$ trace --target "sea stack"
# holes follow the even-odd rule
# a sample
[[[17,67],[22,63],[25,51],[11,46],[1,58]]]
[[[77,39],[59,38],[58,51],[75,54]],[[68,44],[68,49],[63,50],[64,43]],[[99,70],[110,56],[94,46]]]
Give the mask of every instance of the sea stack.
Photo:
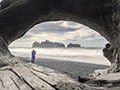
[[[67,48],[80,48],[81,46],[82,45],[76,44],[69,43],[67,46]]]
[[[40,42],[42,43],[36,42],[34,42],[32,47],[39,48],[65,48],[65,45],[62,43],[56,42],[52,42],[48,40],[44,41],[46,42]]]

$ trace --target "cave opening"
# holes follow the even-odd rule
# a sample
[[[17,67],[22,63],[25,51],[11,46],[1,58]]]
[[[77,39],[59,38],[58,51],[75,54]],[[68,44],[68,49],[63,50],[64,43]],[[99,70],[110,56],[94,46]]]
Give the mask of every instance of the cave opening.
[[[2,75],[1,79],[3,88],[10,88],[11,90],[11,85],[15,84],[15,85],[18,90],[20,86],[26,83],[30,88],[35,89],[46,87],[39,81],[43,80],[42,81],[56,89],[61,89],[61,84],[63,87],[62,89],[71,87],[76,88],[80,86],[81,89],[88,87],[82,85],[70,78],[62,74],[59,78],[59,72],[54,73],[53,70],[47,70],[47,72],[43,70],[44,68],[42,67],[42,73],[41,70],[41,66],[29,63],[25,63],[21,61],[21,59],[12,56],[11,52],[16,56],[21,54],[22,58],[24,55],[26,60],[25,52],[27,52],[29,59],[28,57],[29,62],[31,58],[31,52],[33,48],[26,46],[31,44],[27,40],[26,44],[21,43],[27,38],[32,40],[31,35],[24,36],[22,41],[14,45],[18,47],[10,47],[11,53],[8,49],[8,46],[15,40],[22,37],[30,28],[39,23],[47,21],[65,20],[70,21],[74,21],[85,25],[93,29],[98,32],[107,39],[110,44],[106,49],[104,56],[109,59],[110,62],[112,62],[110,68],[106,67],[107,69],[101,71],[96,69],[107,65],[94,64],[90,63],[91,59],[96,61],[101,61],[105,64],[105,60],[104,62],[102,58],[97,56],[102,55],[102,50],[100,53],[98,48],[86,48],[85,44],[82,44],[81,39],[78,37],[80,32],[76,29],[69,29],[65,31],[70,33],[65,35],[66,37],[69,40],[74,39],[68,43],[78,43],[82,45],[82,48],[78,49],[65,48],[60,50],[65,55],[71,54],[68,56],[63,56],[63,58],[68,59],[72,58],[73,61],[62,61],[61,57],[62,57],[61,53],[55,53],[55,48],[47,51],[47,55],[40,53],[46,51],[42,49],[36,50],[37,52],[36,64],[41,63],[39,64],[45,63],[49,66],[51,65],[54,70],[57,66],[60,71],[65,72],[74,78],[78,77],[78,75],[83,76],[88,75],[87,73],[93,72],[95,70],[95,72],[90,76],[94,78],[94,80],[87,84],[95,83],[97,79],[97,84],[99,84],[99,77],[100,76],[102,87],[109,90],[109,84],[110,87],[115,86],[119,86],[119,84],[116,85],[115,81],[119,82],[119,76],[117,78],[117,74],[119,75],[120,69],[120,48],[119,21],[119,0],[114,1],[108,0],[109,1],[101,0],[102,1],[95,0],[91,1],[87,0],[76,0],[78,1],[70,0],[42,0],[10,0],[12,3],[0,11],[0,18],[1,22],[0,27],[0,43],[1,43],[0,47],[1,65],[9,65],[8,67],[4,67],[1,71]],[[86,45],[90,46],[88,42],[93,37],[97,38],[97,40],[91,40],[92,45],[98,46],[102,44],[97,42],[96,45],[94,42],[102,40],[96,36],[97,34],[89,33],[82,39],[87,40]],[[59,38],[64,36],[64,30],[60,30],[60,35],[53,33],[48,32],[51,36],[56,35],[57,41],[52,42],[56,42],[59,40],[64,41],[65,38],[61,39]],[[53,54],[57,54],[57,58],[61,60],[57,60],[49,57],[45,59],[41,56],[54,56]],[[7,80],[6,76],[10,77],[8,81],[12,80],[12,84],[7,85],[3,83]],[[14,80],[16,75],[23,83],[16,84],[18,81],[18,79]],[[79,59],[79,62],[75,62],[75,57],[79,58],[79,55],[83,59]],[[89,63],[84,62],[80,62],[81,60],[85,60],[86,57]],[[45,77],[41,78],[41,77],[37,78],[42,75],[41,74],[48,77],[48,75],[51,79]],[[24,49],[18,46],[24,45]],[[85,30],[83,30],[82,33],[86,34]],[[52,77],[48,74],[52,72]],[[75,54],[73,51],[79,51]],[[58,83],[61,79],[62,83]],[[45,37],[49,35],[44,34]],[[21,50],[19,53],[15,52]],[[83,54],[81,56],[77,53]],[[97,85],[99,89],[101,86]],[[89,40],[87,37],[90,35]],[[94,58],[95,55],[98,58]],[[10,70],[7,73],[6,70]],[[56,78],[54,81],[54,75]],[[67,26],[72,26],[71,24]],[[52,55],[48,53],[53,53]],[[35,74],[32,72],[34,70]],[[114,76],[115,77],[111,77],[111,75]],[[33,77],[37,77],[35,78],[33,80]],[[71,37],[72,38],[68,38],[67,37]],[[55,37],[51,37],[55,39]],[[111,82],[113,82],[112,84],[111,86]],[[36,88],[36,84],[38,85]],[[77,42],[76,37],[78,40]],[[61,70],[64,69],[65,71]],[[31,76],[32,78],[28,77]],[[48,37],[47,40],[48,43]],[[61,42],[64,43],[66,42]],[[108,81],[110,82],[105,82]]]
[[[82,76],[86,75],[87,76],[89,75],[87,74],[94,72],[94,70],[98,69],[102,69],[107,68],[110,66],[110,62],[103,56],[102,48],[103,50],[104,46],[107,42],[100,34],[93,30],[81,24],[75,22],[61,21],[50,21],[52,22],[47,22],[40,24],[37,25],[30,29],[21,39],[17,40],[10,45],[9,48],[12,54],[16,56],[26,58],[24,59],[30,62],[31,60],[31,52],[33,49],[37,51],[35,63],[40,65],[54,69],[65,72],[69,74],[74,78],[77,79],[79,75]],[[47,39],[50,42],[57,43],[62,43],[66,46],[65,47],[57,48],[56,47],[52,48],[46,47],[48,48],[42,47],[32,47],[34,42],[39,42],[37,43],[41,44],[41,42],[46,42]],[[69,48],[67,47],[69,43],[75,44],[79,44],[81,46],[79,47]],[[83,68],[87,68],[83,70],[82,70]],[[82,71],[83,73],[79,73]],[[91,68],[91,70],[88,69]],[[79,67],[84,67],[82,68]]]

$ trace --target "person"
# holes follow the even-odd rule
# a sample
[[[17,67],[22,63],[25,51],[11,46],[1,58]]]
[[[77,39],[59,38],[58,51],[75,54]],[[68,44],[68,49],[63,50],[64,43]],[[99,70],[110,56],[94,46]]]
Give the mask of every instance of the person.
[[[32,54],[32,58],[31,62],[34,63],[35,61],[35,57],[36,51],[34,50],[30,53]]]

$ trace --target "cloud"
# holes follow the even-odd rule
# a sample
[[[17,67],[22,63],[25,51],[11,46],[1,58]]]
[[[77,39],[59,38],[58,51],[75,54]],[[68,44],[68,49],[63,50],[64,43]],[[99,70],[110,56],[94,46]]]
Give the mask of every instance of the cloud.
[[[37,25],[30,29],[22,38],[15,42],[19,43],[20,42],[29,44],[34,42],[35,41],[41,42],[42,41],[49,40],[57,42],[61,42],[63,43],[75,41],[81,41],[79,40],[86,41],[103,39],[105,38],[101,37],[101,35],[95,31],[87,27],[82,25],[83,24],[79,24],[74,22],[60,21],[56,21],[58,22],[48,22]]]
[[[65,21],[63,22],[62,20],[62,23],[58,24],[62,27],[71,28],[75,28],[73,29],[77,28],[76,29],[84,27],[83,25],[78,23]]]
[[[65,22],[59,21],[61,22],[55,22],[57,23],[51,22],[49,22],[38,25],[31,29],[27,34],[28,35],[23,38],[26,39],[30,37],[34,37],[32,39],[36,40],[40,39],[38,40],[45,39],[43,40],[49,39],[53,41],[61,41],[63,42],[69,40],[88,40],[99,39],[103,39],[100,34],[99,34],[91,29],[80,24],[79,24],[72,22]]]
[[[27,39],[32,38],[32,35],[28,34],[27,34],[23,36],[23,39]]]
[[[58,21],[60,22],[50,22],[44,23],[37,25],[30,30],[29,33],[33,33],[35,37],[36,35],[38,38],[38,34],[41,38],[42,36],[45,37],[45,36],[51,38],[49,37],[54,37],[51,35],[57,36],[55,35],[60,36],[62,37],[60,38],[67,38],[65,37],[69,38],[71,38],[69,37],[78,39],[82,40],[80,39],[85,40],[97,39],[101,39],[101,38],[100,34],[99,34],[91,29],[82,25],[77,23],[64,21],[64,22],[62,21]],[[49,35],[44,35],[47,34]]]
[[[56,22],[50,22],[44,23],[37,25],[31,29],[30,30],[29,32],[36,34],[41,34],[42,32],[47,33],[57,33],[62,34],[66,32],[78,30],[75,28],[71,27],[67,25],[68,26],[64,25],[64,22],[62,21],[59,22],[54,23]]]

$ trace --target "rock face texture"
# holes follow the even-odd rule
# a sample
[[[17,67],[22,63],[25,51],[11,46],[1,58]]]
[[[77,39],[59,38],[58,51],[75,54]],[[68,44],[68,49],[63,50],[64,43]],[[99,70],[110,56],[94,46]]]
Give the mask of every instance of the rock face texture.
[[[10,0],[2,0],[0,3],[1,9],[3,9],[9,6],[10,4]]]
[[[120,37],[119,33],[120,33],[119,27],[120,29],[119,22],[120,18],[119,13],[119,9],[120,7],[119,2],[120,4],[119,0],[73,0],[48,0],[11,0],[9,6],[5,8],[0,11],[0,53],[4,55],[7,55],[11,56],[11,55],[8,49],[9,44],[15,40],[23,36],[30,28],[39,23],[46,22],[44,21],[49,21],[64,20],[77,22],[85,25],[88,26],[98,32],[108,40],[113,48],[114,48],[114,52],[116,53],[114,57],[115,57],[112,63],[114,63],[112,72],[117,72],[114,70],[119,69],[120,44]]]
[[[3,67],[3,66],[11,63],[12,64],[19,62],[12,59],[7,58],[7,57],[11,57],[12,55],[8,49],[8,46],[15,40],[23,36],[30,28],[39,23],[41,23],[47,21],[51,21],[64,20],[77,22],[85,25],[93,29],[99,33],[106,38],[111,45],[113,49],[113,57],[106,58],[110,59],[112,67],[109,70],[109,72],[119,72],[120,70],[120,9],[120,1],[118,0],[10,0],[10,4],[6,7],[1,9],[0,12],[0,57],[7,56],[6,58],[0,60],[0,66]],[[9,79],[11,79],[14,83],[14,80],[11,76]],[[113,59],[111,62],[111,58]],[[2,85],[2,80],[1,83]]]

